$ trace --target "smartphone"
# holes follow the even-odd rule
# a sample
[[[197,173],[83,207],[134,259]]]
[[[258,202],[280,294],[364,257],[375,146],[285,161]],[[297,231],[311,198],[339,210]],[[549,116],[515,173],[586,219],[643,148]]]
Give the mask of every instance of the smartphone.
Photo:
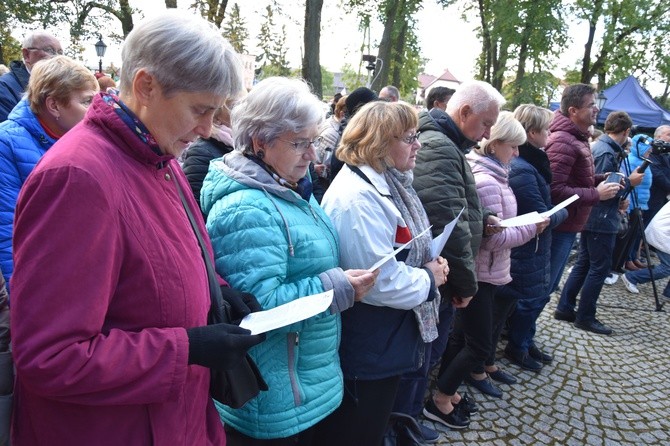
[[[618,172],[611,172],[607,177],[605,181],[605,183],[613,183],[620,184],[623,179],[624,179],[624,175],[622,173]]]

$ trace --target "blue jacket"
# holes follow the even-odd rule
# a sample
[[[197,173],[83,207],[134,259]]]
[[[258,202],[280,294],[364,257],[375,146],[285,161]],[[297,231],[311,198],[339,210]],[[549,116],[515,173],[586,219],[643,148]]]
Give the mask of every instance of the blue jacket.
[[[0,124],[0,265],[9,289],[9,281],[13,271],[12,250],[12,239],[14,212],[20,189],[28,176],[44,153],[55,143],[54,139],[48,136],[29,106],[27,100],[23,99],[17,105],[10,114],[8,120]]]
[[[593,206],[584,230],[600,233],[615,234],[619,231],[619,209],[618,211],[620,199],[625,192],[623,188],[615,197],[607,200],[601,200]],[[609,172],[618,172],[621,158],[624,153],[620,145],[616,143],[613,139],[606,134],[602,134],[592,147],[595,171],[596,174],[603,174]]]
[[[10,72],[0,76],[0,122],[4,122],[12,110],[21,99],[28,83],[29,78],[29,74],[22,61],[12,61],[10,64]]]
[[[523,245],[513,248],[511,252],[511,270],[512,282],[498,288],[497,296],[516,299],[526,299],[543,297],[548,294],[550,282],[551,229],[557,226],[567,218],[568,213],[565,208],[550,216],[550,226],[537,236]],[[517,214],[521,215],[533,211],[544,212],[552,208],[550,185],[552,177],[549,160],[544,151],[527,143],[519,147],[519,156],[512,160],[509,178],[509,182],[517,201]]]
[[[238,152],[233,152],[212,162],[201,191],[202,212],[208,214],[207,227],[214,249],[217,271],[235,288],[255,294],[263,309],[273,308],[301,297],[334,289],[336,302],[348,282],[338,266],[339,252],[337,235],[330,221],[313,197],[307,202],[296,193],[276,183],[270,174],[255,162]],[[222,420],[244,434],[256,438],[265,439],[291,436],[310,427],[338,408],[343,396],[343,381],[338,352],[341,334],[340,316],[328,310],[311,318],[268,332],[266,340],[249,351],[269,386],[267,390],[238,410],[217,404]],[[348,306],[353,305],[353,289],[349,285]]]
[[[629,213],[634,207],[638,207],[642,210],[649,210],[650,191],[652,184],[653,174],[651,168],[646,168],[642,181],[639,185],[634,188],[634,192],[629,197]],[[631,172],[635,171],[644,161],[643,157],[647,151],[652,147],[639,140],[647,135],[640,134],[633,137],[631,150],[627,158],[628,165],[625,167],[629,167]],[[620,171],[627,172],[624,168],[624,162]]]

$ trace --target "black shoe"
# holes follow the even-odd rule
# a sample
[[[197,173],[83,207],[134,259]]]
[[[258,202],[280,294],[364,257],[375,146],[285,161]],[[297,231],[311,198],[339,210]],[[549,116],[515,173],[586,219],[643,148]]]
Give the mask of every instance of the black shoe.
[[[486,378],[479,380],[473,379],[471,375],[465,378],[465,382],[472,386],[481,392],[488,395],[492,396],[496,398],[502,398],[503,392],[493,384],[488,376]]]
[[[457,410],[457,406],[448,414],[442,413],[436,406],[430,397],[423,410],[423,415],[429,419],[440,423],[452,429],[463,429],[468,427],[470,423],[469,419],[462,414],[460,410]]]
[[[554,318],[557,320],[569,322],[573,322],[576,320],[576,316],[575,312],[565,312],[557,310],[554,313]]]
[[[454,405],[462,409],[462,411],[468,417],[473,414],[478,412],[478,407],[475,402],[474,399],[469,396],[467,392],[461,394],[461,399],[458,404]]]
[[[420,422],[418,422],[419,427],[421,431],[421,434],[425,443],[436,443],[439,438],[439,433]]]
[[[549,364],[553,361],[553,357],[549,354],[542,351],[534,344],[529,348],[529,355],[534,359],[544,364]]]
[[[583,330],[599,334],[609,335],[613,332],[611,328],[594,319],[593,321],[583,322],[585,321],[575,321],[574,324],[575,327]]]
[[[528,354],[520,354],[506,348],[504,352],[505,357],[513,363],[517,365],[523,369],[531,371],[538,372],[542,369],[542,364],[534,359]]]
[[[515,377],[499,368],[499,369],[494,372],[487,372],[490,378],[498,382],[511,385],[516,383],[517,379]]]

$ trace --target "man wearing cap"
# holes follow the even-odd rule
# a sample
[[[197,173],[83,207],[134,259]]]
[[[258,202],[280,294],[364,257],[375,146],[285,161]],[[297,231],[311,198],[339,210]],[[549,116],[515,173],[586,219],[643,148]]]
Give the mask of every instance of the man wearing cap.
[[[20,100],[27,86],[31,70],[34,64],[43,59],[50,58],[58,54],[64,54],[60,43],[55,37],[48,33],[40,30],[34,32],[26,37],[22,45],[22,55],[23,61],[12,61],[10,64],[10,72],[0,76],[0,122],[4,122],[12,109]]]

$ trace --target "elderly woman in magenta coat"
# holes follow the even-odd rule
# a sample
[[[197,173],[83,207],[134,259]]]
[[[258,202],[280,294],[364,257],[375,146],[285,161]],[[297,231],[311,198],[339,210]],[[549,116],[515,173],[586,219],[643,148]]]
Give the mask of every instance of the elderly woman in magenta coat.
[[[125,41],[122,54],[123,66],[120,95],[101,93],[95,97],[83,121],[60,139],[47,153],[25,183],[17,205],[14,238],[15,271],[12,280],[11,329],[16,368],[12,438],[14,444],[73,445],[225,445],[225,433],[209,393],[210,369],[232,368],[243,359],[247,349],[264,338],[229,324],[206,325],[211,301],[202,250],[185,211],[188,205],[208,249],[205,227],[192,194],[186,192],[183,205],[178,190],[188,191],[188,184],[175,159],[195,138],[209,136],[214,112],[242,88],[241,68],[235,54],[219,33],[202,19],[172,13],[159,16],[135,27]]]

